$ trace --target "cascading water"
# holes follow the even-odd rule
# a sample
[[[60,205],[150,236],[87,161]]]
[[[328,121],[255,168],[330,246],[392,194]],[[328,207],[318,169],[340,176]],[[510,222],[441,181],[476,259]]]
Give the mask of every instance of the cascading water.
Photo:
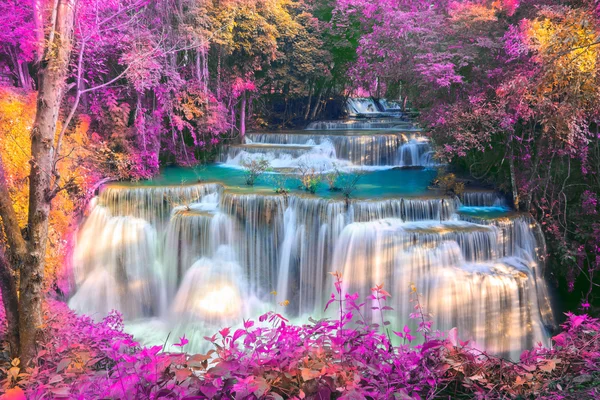
[[[182,184],[178,186],[154,187],[140,187],[120,185],[114,185],[108,186],[103,190],[99,200],[101,205],[107,207],[110,213],[115,216],[131,216],[140,218],[154,224],[164,221],[171,211],[172,208],[178,205],[185,205],[193,203],[197,201],[207,194],[215,193],[222,188],[218,185],[214,184]]]
[[[413,137],[399,148],[397,158],[397,165],[404,167],[429,166],[435,166],[435,162],[433,159],[433,152],[427,139],[422,137]]]
[[[248,301],[249,294],[246,283],[242,280],[242,270],[236,259],[235,255],[229,246],[224,245],[219,248],[212,258],[202,257],[191,266],[180,280],[181,284],[172,304],[171,312],[176,322],[185,324],[189,323],[193,324],[200,321],[209,326],[228,325],[234,324],[247,314],[244,309],[244,303]]]
[[[370,118],[377,117],[402,117],[401,109],[401,105],[395,102],[384,99],[362,98],[347,98],[346,107],[347,114],[351,117],[366,117]]]
[[[119,309],[126,318],[134,319],[159,314],[166,308],[166,293],[162,284],[162,273],[158,260],[159,245],[156,230],[145,220],[131,216],[112,216],[107,207],[97,203],[83,228],[74,255],[74,271],[75,281],[79,289],[70,302],[75,310],[86,312],[97,312],[104,315],[112,309]]]
[[[379,115],[383,112],[380,108],[375,102],[372,98],[348,98],[347,100],[346,107],[350,116],[355,116],[359,115],[364,116],[375,116]]]
[[[311,123],[305,132],[259,133],[246,135],[246,145],[230,146],[221,153],[220,161],[233,166],[241,166],[245,160],[262,159],[268,160],[272,168],[296,168],[301,165],[315,166],[317,170],[329,170],[335,167],[342,168],[353,166],[388,167],[433,167],[437,165],[428,139],[410,132],[401,130],[394,132],[368,132],[357,129],[355,125],[347,126],[339,122],[331,122],[342,126],[329,127],[329,130],[317,133],[310,128],[312,124],[324,124],[323,122]],[[364,126],[379,125],[383,123],[369,121],[358,123]]]
[[[473,191],[469,192],[465,192],[462,196],[462,205],[470,207],[503,207],[507,205],[505,199],[497,193],[492,191]]]
[[[388,165],[395,165],[399,148],[406,139],[400,133],[385,133],[371,134],[358,131],[352,131],[345,134],[333,134],[329,132],[313,133],[312,131],[301,133],[279,133],[275,134],[265,133],[247,134],[246,139],[250,144],[243,146],[233,146],[226,149],[221,155],[220,161],[230,163],[244,151],[248,153],[261,153],[268,158],[281,158],[283,154],[289,154],[292,159],[311,151],[315,147],[328,143],[332,145],[336,158],[349,161],[355,165],[377,166]],[[275,157],[265,155],[273,152]]]
[[[398,113],[401,112],[402,108],[402,104],[400,102],[391,100],[383,99],[379,99],[379,103],[382,109],[386,112],[394,112]]]
[[[392,294],[390,319],[395,330],[409,322],[411,284],[422,294],[424,306],[433,316],[435,329],[446,330],[457,326],[461,337],[495,353],[516,357],[521,349],[549,340],[545,326],[553,322],[543,275],[544,255],[543,239],[531,218],[506,211],[496,218],[479,211],[497,203],[497,194],[464,194],[462,201],[426,189],[431,171],[393,168],[399,166],[430,165],[428,141],[388,131],[353,134],[320,133],[312,132],[248,134],[249,146],[225,150],[222,160],[226,163],[208,170],[203,178],[221,183],[175,184],[191,170],[180,169],[177,175],[161,185],[161,178],[144,185],[107,185],[101,190],[80,230],[74,256],[74,292],[69,304],[75,310],[100,317],[114,307],[124,313],[129,329],[141,339],[162,344],[171,331],[171,342],[184,333],[191,341],[187,351],[201,351],[209,345],[200,338],[226,326],[240,324],[244,318],[254,318],[272,308],[298,321],[324,316],[323,307],[333,289],[331,271],[341,271],[346,290],[366,296],[374,285],[383,283]],[[321,165],[325,160],[350,172],[360,167],[367,172],[349,203],[338,193],[322,188],[313,196],[294,188],[288,195],[278,195],[265,186],[243,189],[243,176],[236,172],[243,157],[267,157],[280,168],[295,169],[300,161]]]
[[[245,162],[255,159],[261,159],[268,160],[271,167],[276,168],[297,168],[302,165],[307,165],[323,171],[331,170],[335,167],[343,167],[351,165],[349,161],[337,158],[335,148],[331,142],[327,141],[323,141],[318,145],[304,146],[301,150],[296,147],[290,146],[276,146],[254,145],[238,148],[229,149],[225,163],[232,166],[242,166]]]
[[[316,121],[309,124],[306,129],[309,131],[323,131],[366,130],[370,131],[374,130],[391,131],[418,131],[419,129],[407,122],[392,118],[387,118],[383,119],[377,119],[361,120],[357,119],[328,121]]]

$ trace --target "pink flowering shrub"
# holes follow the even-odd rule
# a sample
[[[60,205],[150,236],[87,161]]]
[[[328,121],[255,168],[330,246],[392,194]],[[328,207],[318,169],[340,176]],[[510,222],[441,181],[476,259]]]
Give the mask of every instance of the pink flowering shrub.
[[[46,303],[44,333],[33,366],[26,371],[21,370],[18,359],[8,360],[0,368],[0,383],[5,393],[0,399],[95,398],[118,399],[372,399],[471,398],[491,399],[510,398],[571,398],[576,393],[579,398],[596,398],[600,393],[600,321],[585,315],[568,314],[562,332],[554,337],[555,348],[547,349],[540,346],[523,353],[519,362],[512,362],[477,351],[458,339],[458,332],[453,328],[447,335],[431,331],[431,322],[413,287],[415,310],[412,317],[419,321],[418,335],[422,336],[423,344],[411,347],[413,338],[407,326],[400,332],[388,332],[384,313],[392,309],[384,304],[391,295],[378,284],[366,301],[360,304],[358,295],[343,294],[340,276],[336,275],[336,293],[332,294],[328,307],[335,307],[339,313],[336,319],[311,320],[303,326],[291,325],[285,317],[275,312],[264,314],[256,321],[248,320],[238,329],[224,328],[208,339],[215,347],[206,354],[187,354],[183,352],[188,341],[184,335],[177,345],[182,353],[165,352],[162,346],[142,347],[123,331],[123,321],[116,311],[99,323],[94,323],[88,316],[77,316],[63,303],[51,300]],[[403,339],[402,345],[391,345],[390,333]]]

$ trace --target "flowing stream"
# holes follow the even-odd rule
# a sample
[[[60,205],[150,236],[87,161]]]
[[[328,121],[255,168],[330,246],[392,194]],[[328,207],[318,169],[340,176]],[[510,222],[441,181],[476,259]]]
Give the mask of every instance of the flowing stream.
[[[392,296],[388,304],[395,309],[386,315],[395,331],[407,324],[413,327],[410,285],[416,286],[426,311],[432,314],[434,329],[447,330],[457,326],[460,337],[492,352],[516,358],[522,350],[539,342],[548,344],[548,328],[553,322],[543,275],[545,248],[539,228],[528,215],[511,212],[502,196],[492,192],[467,192],[462,199],[451,198],[427,187],[436,173],[429,141],[410,124],[396,117],[367,120],[313,122],[305,131],[247,134],[246,143],[224,149],[217,164],[195,168],[167,168],[155,180],[133,184],[108,184],[101,189],[81,227],[74,253],[73,294],[69,303],[74,310],[100,318],[114,308],[122,312],[132,333],[145,343],[175,342],[185,333],[191,340],[186,351],[203,351],[209,346],[202,338],[225,326],[234,326],[269,310],[277,310],[297,322],[325,316],[323,308],[334,288],[330,272],[341,271],[345,290],[366,297],[374,285],[383,283]],[[313,195],[299,189],[297,171],[306,165],[323,174],[336,171],[347,177],[361,170],[363,174],[349,203],[338,191],[330,191],[323,181]],[[253,188],[244,185],[243,161],[254,158],[268,159],[274,169],[261,177]],[[287,195],[275,194],[274,187],[285,186],[291,191]],[[358,101],[355,107],[369,107]]]

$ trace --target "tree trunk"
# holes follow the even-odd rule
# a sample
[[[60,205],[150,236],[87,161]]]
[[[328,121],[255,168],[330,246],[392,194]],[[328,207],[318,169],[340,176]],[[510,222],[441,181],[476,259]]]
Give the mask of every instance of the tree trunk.
[[[202,84],[201,58],[200,53],[200,49],[199,47],[196,51],[195,64],[196,76],[200,84]]]
[[[13,207],[13,202],[9,192],[4,166],[1,153],[0,156],[0,214],[3,230],[8,246],[8,255],[12,262],[25,257],[26,249],[26,243],[21,233],[16,214]]]
[[[48,220],[50,209],[52,176],[54,156],[53,147],[61,102],[64,92],[71,47],[76,0],[56,0],[56,12],[55,33],[47,45],[44,59],[38,74],[39,89],[37,99],[36,116],[31,133],[31,162],[29,197],[28,231],[27,254],[21,269],[19,291],[19,327],[21,364],[27,367],[35,353],[35,342],[43,322],[42,313],[43,284],[46,248],[48,236]]]
[[[311,107],[313,92],[313,87],[312,83],[309,87],[309,93],[308,102],[305,114],[304,115],[304,120],[306,121],[310,115]]]
[[[319,99],[316,105],[315,106],[313,113],[313,120],[322,112],[325,107],[327,103],[327,100],[323,101],[322,100],[324,96],[326,100],[327,99],[328,99],[331,93],[333,85],[331,85],[320,91],[319,98]],[[324,94],[325,96],[322,95]]]
[[[217,67],[216,89],[216,96],[218,100],[221,100],[221,49],[219,46],[218,50]]]
[[[19,350],[19,326],[18,303],[18,298],[15,279],[9,263],[2,248],[0,248],[0,287],[7,325],[7,339],[10,346],[10,354],[13,358],[18,356]]]
[[[24,87],[28,90],[33,90],[33,84],[31,76],[29,72],[29,66],[27,62],[22,62],[21,64],[22,72],[24,79]]]
[[[245,90],[242,94],[241,108],[240,115],[240,135],[241,143],[244,143],[244,138],[246,130],[246,107],[247,99],[246,92]]]
[[[252,96],[250,96],[248,100],[247,109],[247,118],[250,118],[251,121],[254,114],[254,97]]]
[[[313,108],[312,117],[311,115],[311,120],[313,120],[315,119],[317,114],[320,107],[321,102],[323,93],[323,89],[322,88],[319,92],[319,94],[316,102]]]
[[[20,85],[23,89],[28,91],[33,89],[32,88],[32,87],[28,69],[27,64],[27,63],[20,60],[17,63],[18,74],[19,76]]]
[[[207,50],[202,43],[196,50],[196,55],[195,66],[197,78],[201,88],[201,89],[206,97],[208,93],[209,76],[208,69],[208,61]]]
[[[17,49],[16,49],[11,46],[9,49],[9,55],[11,60],[13,64],[14,72],[18,82],[18,86],[26,90],[31,90],[32,88],[30,80],[29,73],[27,66],[27,63],[25,63],[21,60],[19,60],[18,53]]]
[[[514,206],[516,211],[519,211],[519,201],[518,189],[516,181],[515,167],[514,162],[514,152],[511,144],[509,144],[510,148],[509,166],[513,200]]]
[[[5,311],[8,328],[7,337],[10,344],[11,356],[17,357],[19,348],[19,328],[17,284],[15,279],[15,275],[26,255],[26,243],[22,235],[9,191],[3,161],[0,153],[0,219],[2,223],[2,228],[0,231],[4,233],[4,237],[7,246],[0,247],[0,289],[2,293],[2,301]]]
[[[142,104],[142,99],[143,93],[136,91],[136,104],[134,120],[137,122],[138,114],[143,113]],[[148,151],[147,150],[146,128],[147,127],[143,126],[141,131],[142,145],[144,152]],[[138,134],[140,133],[138,130]]]
[[[233,138],[234,133],[237,128],[236,119],[236,104],[230,99],[229,103],[230,115],[230,119],[231,137]]]
[[[202,66],[203,86],[203,90],[206,97],[208,97],[209,78],[208,61],[208,49],[204,47],[203,46],[202,53]]]

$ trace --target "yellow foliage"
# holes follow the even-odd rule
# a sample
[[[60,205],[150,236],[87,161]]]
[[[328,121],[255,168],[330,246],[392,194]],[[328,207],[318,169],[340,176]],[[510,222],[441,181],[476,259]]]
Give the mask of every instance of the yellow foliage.
[[[540,68],[540,73],[535,80],[536,84],[527,95],[529,101],[535,106],[543,110],[541,124],[547,132],[552,131],[552,136],[562,141],[568,146],[579,140],[585,140],[576,128],[585,117],[583,113],[587,110],[593,109],[599,100],[597,64],[600,54],[597,40],[598,34],[596,30],[597,21],[593,13],[586,10],[555,6],[542,8],[537,19],[523,24],[526,42]]]
[[[0,88],[0,150],[13,200],[13,204],[20,226],[24,228],[27,218],[27,208],[28,198],[27,194],[30,153],[30,141],[29,134],[35,115],[35,93],[24,96],[19,95],[7,89]]]
[[[218,3],[218,7],[210,7],[205,11],[210,17],[213,32],[218,32],[211,40],[223,46],[229,54],[235,52],[244,57],[260,57],[265,56],[271,59],[275,59],[277,50],[278,40],[285,36],[294,36],[301,26],[291,17],[289,8],[294,4],[288,0],[269,0],[256,2],[234,1],[227,1]]]
[[[446,173],[443,169],[439,169],[437,178],[432,182],[446,192],[451,192],[460,197],[464,192],[465,186],[464,182],[458,181],[456,176],[452,173]]]
[[[552,9],[547,9],[542,12],[543,16],[531,22],[527,32],[530,47],[536,52],[539,62],[553,66],[547,80],[549,85],[562,86],[577,81],[580,92],[595,91],[595,82],[597,71],[597,62],[599,54],[597,43],[597,33],[586,12],[581,10],[565,9],[556,10]]]
[[[25,228],[28,216],[29,186],[29,180],[31,149],[30,132],[35,116],[36,93],[23,94],[6,88],[0,88],[0,151],[5,168],[10,192],[20,228]],[[46,271],[47,283],[52,280],[63,263],[67,250],[67,240],[69,235],[73,230],[72,224],[74,215],[81,207],[77,203],[79,195],[62,191],[54,199],[50,216],[49,233],[49,239],[46,256]],[[58,169],[61,176],[61,182],[73,180],[79,189],[84,188],[90,174],[81,161],[87,151],[87,137],[86,133],[91,121],[83,115],[79,120],[75,128],[67,132],[63,140],[62,151],[63,158],[58,164]]]
[[[466,1],[468,2],[455,2],[451,4],[450,11],[450,15],[452,20],[457,23],[463,23],[467,25],[473,26],[473,24],[488,24],[497,20],[497,13],[499,9],[499,5],[495,2],[490,5],[483,3]]]

